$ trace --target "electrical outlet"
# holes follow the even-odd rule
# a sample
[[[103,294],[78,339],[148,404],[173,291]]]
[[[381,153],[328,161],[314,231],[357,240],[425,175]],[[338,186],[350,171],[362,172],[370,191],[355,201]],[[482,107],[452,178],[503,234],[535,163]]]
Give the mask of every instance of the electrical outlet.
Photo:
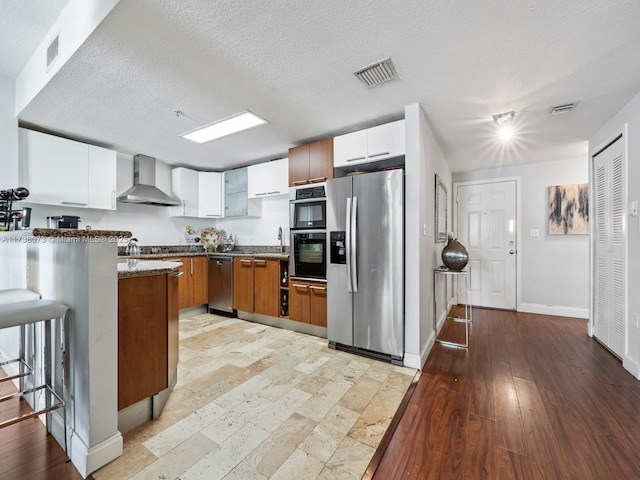
[[[634,314],[635,327],[638,328],[639,328],[639,314],[637,313]]]
[[[535,228],[531,228],[529,232],[530,237],[535,238],[533,237],[538,237],[540,236],[539,229]]]

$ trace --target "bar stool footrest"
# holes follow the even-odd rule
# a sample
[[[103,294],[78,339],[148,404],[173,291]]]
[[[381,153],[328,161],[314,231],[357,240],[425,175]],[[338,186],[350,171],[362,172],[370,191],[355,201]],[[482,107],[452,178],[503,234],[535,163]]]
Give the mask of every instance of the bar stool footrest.
[[[64,407],[65,403],[57,394],[46,385],[41,385],[28,390],[0,397],[0,403],[15,398],[22,398],[29,394],[38,392],[40,390],[46,390],[46,394],[50,395],[49,402],[48,400],[49,405],[31,412],[26,413],[1,422],[0,423],[0,429],[30,418],[33,418],[60,408]]]
[[[32,368],[22,359],[19,358],[17,359],[0,362],[0,368],[4,367],[5,365],[9,365],[15,363],[20,363],[26,370],[24,372],[0,378],[0,383],[1,383],[15,379],[28,376],[33,374]]]

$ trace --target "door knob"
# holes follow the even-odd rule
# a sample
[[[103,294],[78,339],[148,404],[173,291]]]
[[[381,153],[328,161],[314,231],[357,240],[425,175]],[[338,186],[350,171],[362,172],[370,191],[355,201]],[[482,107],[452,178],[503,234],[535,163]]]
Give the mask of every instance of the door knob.
[[[513,255],[514,253],[515,255],[515,250],[513,249],[512,249],[508,252]]]

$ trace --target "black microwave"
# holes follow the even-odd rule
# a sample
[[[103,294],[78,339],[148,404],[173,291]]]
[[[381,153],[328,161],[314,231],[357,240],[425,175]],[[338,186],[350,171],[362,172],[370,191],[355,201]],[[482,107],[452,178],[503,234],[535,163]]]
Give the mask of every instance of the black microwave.
[[[326,197],[324,184],[311,187],[299,187],[290,191],[290,230],[311,229],[326,229]]]

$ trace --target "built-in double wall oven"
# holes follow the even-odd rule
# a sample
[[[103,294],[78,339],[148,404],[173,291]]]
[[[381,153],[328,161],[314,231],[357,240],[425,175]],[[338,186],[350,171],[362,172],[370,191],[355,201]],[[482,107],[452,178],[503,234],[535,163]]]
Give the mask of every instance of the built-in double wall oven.
[[[291,240],[290,273],[292,278],[313,279],[326,279],[327,238],[326,233],[326,196],[325,183],[309,186],[298,187],[290,189],[290,224]]]

